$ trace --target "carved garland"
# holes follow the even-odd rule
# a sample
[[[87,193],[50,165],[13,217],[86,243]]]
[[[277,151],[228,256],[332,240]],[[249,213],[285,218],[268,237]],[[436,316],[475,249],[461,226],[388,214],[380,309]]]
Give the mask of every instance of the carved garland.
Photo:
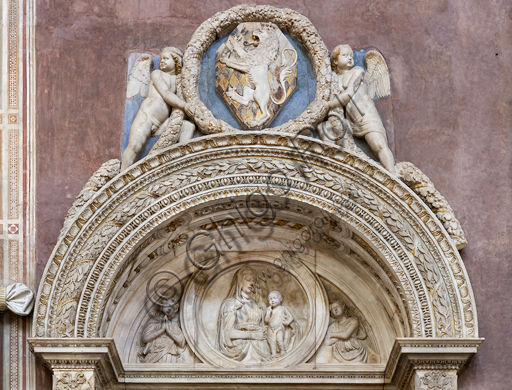
[[[216,119],[211,112],[200,99],[198,89],[201,61],[208,48],[215,40],[232,31],[239,23],[265,21],[273,23],[283,30],[288,32],[305,46],[311,59],[316,79],[316,88],[315,99],[299,117],[282,125],[261,131],[285,132],[297,134],[317,125],[327,115],[327,108],[325,104],[330,94],[331,70],[328,51],[316,29],[308,19],[295,11],[285,8],[281,9],[270,6],[241,5],[216,14],[211,18],[201,24],[192,37],[185,52],[183,60],[184,66],[182,72],[182,90],[185,100],[195,105],[196,111],[194,118],[195,122],[204,134],[209,134],[239,131],[220,119]]]
[[[92,272],[91,275],[102,273],[106,276],[99,281],[93,278],[94,282],[89,281],[85,291],[82,295],[82,301],[79,306],[83,308],[77,321],[78,337],[84,337],[83,328],[87,318],[89,325],[87,331],[88,337],[94,337],[96,331],[95,327],[99,321],[95,319],[102,314],[98,312],[99,304],[108,299],[107,289],[118,266],[123,259],[127,257],[147,231],[172,218],[183,210],[191,207],[195,204],[221,198],[227,198],[240,195],[239,191],[228,187],[234,184],[234,177],[228,178],[224,177],[218,181],[228,179],[229,183],[226,187],[207,192],[203,191],[199,196],[166,206],[162,205],[168,203],[168,198],[163,199],[151,207],[155,207],[160,202],[161,211],[143,223],[145,228],[131,235],[129,240],[122,245],[118,245],[122,238],[123,232],[119,232],[118,239],[111,240],[111,245],[107,246],[95,266],[97,270]],[[342,220],[350,222],[352,227],[357,226],[357,230],[363,233],[373,245],[377,245],[379,252],[384,253],[387,260],[391,262],[395,273],[400,274],[402,285],[406,285],[405,291],[409,293],[408,301],[412,312],[417,314],[413,316],[413,332],[416,337],[433,336],[432,329],[423,331],[421,324],[421,317],[428,323],[431,315],[428,299],[424,297],[423,312],[421,316],[414,296],[414,290],[409,278],[413,280],[422,280],[413,266],[403,270],[402,262],[396,258],[395,252],[401,252],[400,259],[406,258],[406,254],[397,242],[393,252],[389,250],[387,242],[373,232],[378,229],[379,233],[386,232],[389,237],[393,235],[381,223],[351,201],[347,199],[342,204]],[[290,191],[290,199],[300,199],[318,207],[323,207],[327,212],[338,213],[337,208],[328,205],[324,197],[312,195],[302,191]],[[252,191],[265,190],[265,185],[262,181],[266,176],[255,176],[254,186],[248,188]],[[127,231],[132,231],[142,222],[136,218],[126,226]],[[292,183],[292,187],[300,185],[300,182]],[[89,304],[91,296],[94,296],[94,301]],[[178,191],[183,193],[187,188]],[[334,192],[330,197],[337,196]],[[322,190],[318,186],[318,193]],[[411,272],[415,275],[409,277]],[[124,233],[125,238],[129,233]],[[357,212],[358,216],[352,213]]]
[[[192,176],[188,175],[183,175],[180,173],[182,180],[186,180],[189,185],[187,178],[188,179]],[[430,314],[426,312],[424,312],[424,320],[425,320],[430,317]],[[426,335],[429,336],[433,335],[432,334],[431,331],[427,331]],[[422,305],[426,308],[428,305],[426,300],[424,305]],[[80,328],[82,320],[81,322],[79,319],[79,328]],[[222,167],[226,167],[225,163]],[[87,316],[89,317],[92,315],[90,314]],[[269,164],[270,168],[271,167],[273,166]],[[85,294],[88,296],[91,294]],[[81,306],[84,307],[83,303]],[[85,318],[85,315],[82,317]],[[239,164],[235,164],[235,166],[237,165]],[[175,182],[175,184],[179,184],[177,183]],[[442,289],[443,288],[439,289],[442,290]],[[87,306],[89,305],[84,305]],[[424,311],[426,310],[425,308]],[[447,335],[446,333],[445,336]]]
[[[205,158],[204,153],[199,152],[194,155],[194,151],[225,146],[231,143],[273,145],[280,144],[289,148],[292,141],[286,137],[278,137],[268,134],[246,134],[242,136],[234,137],[221,136],[206,140],[195,141],[187,145],[176,147],[131,169],[127,174],[112,182],[98,194],[81,212],[76,218],[60,245],[55,249],[53,258],[48,267],[45,281],[42,285],[40,293],[41,300],[38,306],[36,330],[38,335],[42,336],[44,331],[44,318],[48,314],[50,334],[56,334],[50,329],[54,328],[63,335],[72,329],[62,328],[63,322],[53,322],[57,313],[55,308],[49,313],[45,312],[47,300],[44,296],[49,296],[52,288],[55,289],[52,300],[54,304],[49,307],[56,308],[60,311],[66,309],[66,305],[71,304],[70,315],[66,318],[73,318],[77,302],[74,293],[59,293],[62,287],[63,280],[70,280],[73,288],[77,293],[81,291],[86,273],[90,272],[90,267],[95,260],[97,252],[100,248],[95,244],[102,242],[102,247],[118,233],[120,226],[127,220],[116,218],[114,214],[109,219],[104,218],[113,212],[116,207],[132,194],[136,194],[131,202],[139,206],[134,208],[143,215],[134,218],[133,224],[138,225],[152,214],[157,212],[161,208],[153,204],[154,195],[141,196],[141,189],[160,177],[170,172],[171,167],[175,170],[198,163]],[[448,241],[446,233],[440,230],[438,223],[429,217],[422,206],[400,182],[389,179],[386,173],[370,163],[361,160],[347,153],[341,153],[330,146],[320,145],[324,150],[323,155],[330,155],[347,166],[340,167],[339,163],[333,163],[325,159],[314,157],[310,162],[321,166],[325,166],[362,185],[375,191],[377,183],[380,188],[384,184],[388,189],[381,188],[383,201],[391,202],[389,189],[401,198],[409,204],[409,210],[397,204],[392,206],[396,210],[400,210],[400,215],[406,215],[411,211],[419,216],[407,218],[428,248],[430,253],[435,253],[436,263],[444,257],[450,259],[452,271],[463,275],[457,279],[466,282],[464,272],[459,263],[460,259]],[[460,293],[468,306],[465,311],[466,331],[460,330],[459,318],[454,318],[455,325],[459,338],[462,331],[468,335],[474,335],[474,328],[471,310],[472,301],[467,288]],[[60,283],[53,286],[53,279],[70,245],[72,250],[66,254],[75,259],[72,264],[65,262],[65,267],[59,277]],[[210,154],[206,159],[226,158],[241,151],[238,150],[225,151]],[[449,287],[450,291],[450,301],[454,308],[454,313],[459,314],[458,302],[453,298],[457,296],[457,286]],[[112,243],[116,246],[122,242],[130,231],[135,230],[136,226],[125,226],[126,232],[117,236]],[[340,202],[341,198],[329,190],[320,188],[316,190],[307,182],[309,191],[322,193],[325,197],[329,192]],[[433,232],[445,254],[436,253],[437,243],[427,239]],[[132,184],[128,184],[146,171],[150,171],[162,164],[157,173],[149,173]],[[125,256],[129,248],[137,242],[132,237],[119,255]],[[314,140],[300,139],[303,144],[312,147],[319,147],[319,142]],[[431,232],[426,235],[418,222],[421,217]],[[191,186],[198,192],[204,191],[206,183],[200,183]],[[324,205],[326,201],[318,202],[317,197],[307,196],[305,200],[318,204]],[[100,255],[100,261],[95,263],[97,270],[102,269],[106,264]],[[103,252],[108,257],[115,255],[112,247]],[[89,240],[85,247],[81,247],[95,230],[96,239]],[[389,259],[394,257],[386,255],[387,243],[379,250]],[[173,199],[165,198],[163,207],[179,199]],[[142,228],[140,234],[144,235],[151,229],[147,225]],[[269,151],[259,150],[250,151],[257,155],[261,155]],[[191,189],[184,188],[182,194],[186,196],[191,194]],[[390,242],[396,251],[401,248],[401,244]],[[364,228],[362,223],[359,229],[368,231],[366,235],[370,234],[372,228]],[[92,283],[99,276],[97,272],[92,272]],[[98,316],[97,310],[99,302],[97,300],[92,306]],[[184,155],[190,153],[186,159],[176,160],[177,157]],[[402,261],[409,261],[410,256],[404,253]],[[99,229],[95,228],[102,220],[106,221]],[[84,327],[83,322],[79,321],[77,327]],[[386,232],[387,228],[381,229],[383,234],[392,234]],[[356,173],[353,168],[362,171],[367,173]],[[102,215],[91,219],[96,212]],[[446,278],[446,270],[442,271],[442,277]],[[354,223],[353,216],[348,221]],[[67,274],[71,270],[71,279]],[[93,324],[96,317],[91,317]],[[459,291],[465,287],[461,284]],[[173,164],[165,164],[171,160]],[[337,211],[331,207],[332,213]],[[153,197],[153,201],[146,200]],[[91,291],[85,295],[90,296]],[[83,334],[79,328],[79,334]],[[370,176],[374,179],[369,181]],[[208,198],[203,195],[203,199]]]

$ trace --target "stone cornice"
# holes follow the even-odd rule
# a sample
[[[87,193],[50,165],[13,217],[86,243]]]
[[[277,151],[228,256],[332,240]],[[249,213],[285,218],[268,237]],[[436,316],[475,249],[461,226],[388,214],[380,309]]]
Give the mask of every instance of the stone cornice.
[[[70,338],[66,339],[52,338],[27,338],[31,350],[37,357],[41,358],[46,365],[52,370],[61,369],[92,369],[96,371],[100,377],[108,378],[113,376],[111,370],[116,377],[122,375],[123,368],[114,340],[110,338],[96,338],[84,339]]]
[[[416,370],[452,370],[459,372],[472,358],[477,352],[484,339],[482,338],[465,339],[459,338],[434,339],[428,338],[397,338],[391,351],[385,371],[385,376],[386,382],[393,384],[395,389],[402,389],[408,384],[412,376]]]
[[[229,383],[246,384],[297,383],[322,384],[342,384],[352,388],[362,385],[366,388],[376,388],[402,389],[407,385],[416,370],[460,371],[476,353],[484,339],[434,339],[400,338],[396,340],[386,366],[382,364],[336,365],[311,363],[299,365],[291,369],[254,369],[234,370],[216,369],[204,364],[173,364],[172,371],[168,365],[154,364],[123,364],[120,359],[113,339],[88,339],[32,338],[28,340],[31,349],[52,371],[63,370],[93,370],[103,384],[116,388],[114,383],[123,384],[129,388],[136,388],[143,383],[155,386],[181,386],[204,383],[216,384]]]

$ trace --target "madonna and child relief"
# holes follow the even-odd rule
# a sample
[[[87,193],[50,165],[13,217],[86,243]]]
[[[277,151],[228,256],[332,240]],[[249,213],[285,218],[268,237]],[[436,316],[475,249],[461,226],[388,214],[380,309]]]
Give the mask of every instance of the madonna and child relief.
[[[378,362],[378,357],[368,344],[373,345],[372,340],[368,340],[368,332],[363,321],[339,299],[340,293],[332,294],[333,286],[327,286],[330,303],[324,312],[311,311],[310,299],[301,282],[287,272],[280,271],[276,267],[254,263],[233,268],[214,277],[204,289],[205,293],[198,310],[194,310],[196,323],[214,354],[246,366],[264,364],[284,363],[303,344],[307,344],[311,328],[317,325],[309,317],[319,314],[327,318],[317,323],[323,324],[312,333],[321,334],[316,343],[317,349],[313,356],[303,356],[303,362],[330,363],[363,363]],[[142,363],[177,363],[186,364],[196,362],[189,344],[198,351],[205,348],[199,343],[195,343],[195,338],[187,340],[183,329],[188,325],[181,322],[179,313],[180,303],[174,299],[163,302],[144,323],[140,335],[138,361]]]
[[[247,266],[239,269],[235,274],[232,280],[230,289],[220,308],[218,319],[217,336],[216,342],[219,350],[227,357],[245,363],[257,363],[283,355],[290,351],[301,336],[301,327],[287,307],[283,303],[283,296],[279,290],[273,290],[268,293],[268,307],[261,301],[257,278],[258,274],[254,268]]]
[[[237,270],[221,276],[215,285],[211,292],[219,291],[216,298],[212,294],[208,294],[204,302],[205,307],[219,307],[219,311],[202,310],[203,322],[208,328],[206,332],[215,346],[224,356],[242,363],[254,364],[273,360],[286,355],[300,342],[302,335],[302,328],[305,324],[305,312],[303,308],[305,297],[300,285],[287,274],[280,275],[271,271],[266,273],[257,266],[243,266]],[[222,286],[229,286],[227,293],[221,294]],[[216,313],[216,319],[209,316],[211,312]]]

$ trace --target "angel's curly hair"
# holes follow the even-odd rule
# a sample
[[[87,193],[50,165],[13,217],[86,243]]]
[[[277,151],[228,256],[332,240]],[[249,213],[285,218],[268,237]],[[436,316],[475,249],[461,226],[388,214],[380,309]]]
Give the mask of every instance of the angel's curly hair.
[[[161,54],[165,53],[169,53],[172,57],[174,61],[175,65],[175,75],[177,75],[181,73],[182,67],[182,62],[183,54],[178,48],[174,47],[166,47],[161,50]]]
[[[337,73],[337,62],[341,49],[347,47],[352,51],[353,51],[349,44],[342,44],[335,47],[331,54],[331,65],[333,70]]]
[[[331,312],[335,304],[337,304],[341,306],[343,313],[345,313],[345,315],[350,316],[347,314],[349,314],[347,310],[347,306],[344,302],[340,300],[337,300],[333,302],[329,305],[329,311]]]

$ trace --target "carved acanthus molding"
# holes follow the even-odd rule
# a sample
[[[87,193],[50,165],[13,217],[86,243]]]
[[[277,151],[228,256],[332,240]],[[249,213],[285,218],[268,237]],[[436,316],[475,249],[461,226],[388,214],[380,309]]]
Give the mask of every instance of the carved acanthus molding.
[[[118,174],[119,174],[121,165],[120,161],[116,159],[112,159],[102,164],[102,165],[91,177],[84,186],[80,193],[76,198],[72,206],[67,213],[59,238],[59,241],[69,226],[73,218],[82,208],[97,192],[101,188],[110,180]]]
[[[401,180],[409,186],[430,208],[434,212],[445,228],[459,250],[464,248],[467,244],[464,232],[452,209],[446,200],[434,186],[431,180],[419,169],[409,162],[403,162],[397,164],[396,168]]]
[[[457,386],[457,379],[455,375],[450,375],[449,373],[441,371],[428,371],[417,374],[420,382],[420,390],[456,390]]]
[[[96,388],[94,382],[94,372],[91,370],[83,370],[79,371],[71,370],[64,371],[56,371],[53,377],[53,390],[93,390]]]
[[[55,259],[48,263],[48,280],[41,285],[43,294],[52,291],[52,309],[46,314],[44,299],[39,304],[38,323],[45,323],[54,329],[51,334],[74,335],[75,314],[86,277],[95,266],[94,275],[109,262],[120,262],[124,253],[139,243],[152,228],[145,221],[156,227],[168,218],[200,201],[213,200],[212,196],[237,197],[252,191],[266,191],[268,174],[277,169],[271,177],[277,195],[285,193],[283,186],[291,185],[289,197],[323,207],[346,218],[348,223],[368,237],[378,232],[380,238],[369,240],[376,244],[380,239],[390,242],[379,246],[379,250],[396,271],[407,294],[415,289],[409,286],[406,275],[419,269],[426,281],[427,290],[434,291],[433,286],[438,286],[432,298],[439,321],[435,332],[441,336],[474,334],[474,317],[469,290],[465,288],[466,278],[459,256],[444,229],[431,216],[430,212],[401,181],[392,178],[375,164],[313,139],[261,133],[245,133],[241,135],[218,135],[194,140],[185,145],[178,145],[135,166],[96,194],[74,219],[54,253]],[[430,312],[430,293],[420,295],[421,316],[425,322]],[[70,283],[64,283],[51,290],[55,273],[60,268],[61,279],[71,277]],[[459,303],[451,298],[449,307],[446,298],[456,296],[459,289],[466,313],[462,315]],[[408,299],[414,324],[421,319],[414,306],[415,299]],[[297,169],[297,165],[303,162],[306,155],[310,170]],[[79,315],[85,319],[89,315],[90,327],[98,314],[91,316],[85,312]],[[453,315],[455,329],[451,329],[447,315]],[[103,294],[104,287],[95,288],[94,278],[90,287]],[[362,220],[356,223],[352,213],[359,214]],[[79,321],[78,334],[83,334],[83,323]],[[96,312],[102,307],[95,304],[89,308]],[[458,283],[451,279],[450,273],[457,275]],[[60,264],[65,257],[64,267],[57,267],[56,260]],[[115,248],[121,244],[126,247],[120,252]],[[184,200],[192,196],[197,197],[197,201]],[[428,335],[428,327],[418,333]],[[84,297],[84,303],[90,300],[88,292]],[[40,316],[47,314],[49,318],[44,322]],[[451,314],[442,311],[451,306]],[[130,235],[129,241],[122,243]]]

